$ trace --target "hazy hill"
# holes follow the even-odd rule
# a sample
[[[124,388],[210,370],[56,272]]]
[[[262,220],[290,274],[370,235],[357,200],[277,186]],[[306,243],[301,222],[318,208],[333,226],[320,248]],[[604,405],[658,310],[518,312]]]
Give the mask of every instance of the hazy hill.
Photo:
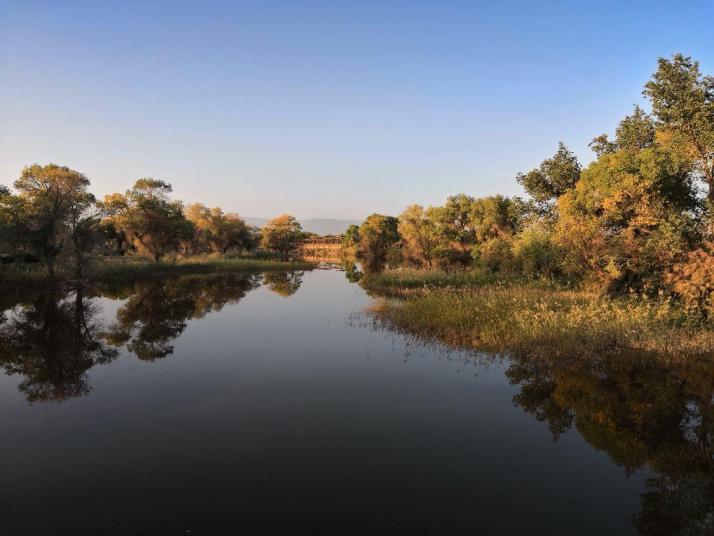
[[[354,224],[359,225],[362,221],[354,220],[345,220],[325,218],[312,218],[310,219],[299,220],[303,230],[321,235],[336,234],[342,234],[350,225]],[[245,217],[243,218],[249,225],[261,227],[269,220],[264,218]]]

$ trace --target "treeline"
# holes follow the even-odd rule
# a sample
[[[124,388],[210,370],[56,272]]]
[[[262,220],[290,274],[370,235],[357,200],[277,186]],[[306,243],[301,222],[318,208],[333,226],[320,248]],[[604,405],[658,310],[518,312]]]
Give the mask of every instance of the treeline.
[[[554,155],[529,172],[519,173],[516,178],[530,196],[526,199],[494,196],[477,199],[463,194],[450,197],[442,207],[409,206],[398,218],[374,214],[345,233],[344,245],[366,256],[383,256],[392,247],[399,246],[405,256],[422,265],[475,265],[486,271],[576,281],[609,293],[673,294],[679,297],[690,310],[714,315],[714,217],[714,77],[701,75],[698,62],[678,54],[669,59],[659,58],[657,70],[642,91],[651,103],[651,114],[638,107],[618,124],[613,139],[602,133],[589,144],[597,158],[584,168],[562,142]]]
[[[207,253],[252,252],[259,248],[287,257],[304,237],[300,224],[291,215],[282,215],[270,221],[261,229],[250,227],[237,215],[225,213],[219,208],[209,208],[199,203],[184,206],[182,202],[168,197],[173,188],[167,182],[150,178],[139,179],[127,192],[110,194],[99,200],[89,191],[90,181],[83,173],[53,164],[43,166],[35,164],[24,169],[19,179],[14,182],[14,191],[0,185],[0,247],[3,263],[18,260],[33,260],[41,262],[50,278],[54,278],[58,261],[67,260],[76,278],[81,278],[88,254],[139,255],[157,262],[168,256],[187,256]]]

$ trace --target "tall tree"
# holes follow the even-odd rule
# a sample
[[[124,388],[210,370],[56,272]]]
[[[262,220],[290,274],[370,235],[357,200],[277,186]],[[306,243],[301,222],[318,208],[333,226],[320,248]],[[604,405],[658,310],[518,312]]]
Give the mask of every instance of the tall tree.
[[[616,130],[616,138],[614,142],[610,141],[607,134],[602,134],[596,137],[590,142],[589,147],[595,152],[598,157],[615,152],[620,149],[635,150],[639,150],[652,146],[655,141],[656,135],[656,124],[652,117],[643,110],[639,106],[635,106],[632,114],[624,118],[619,124]]]
[[[398,219],[392,216],[387,216],[375,213],[371,215],[361,224],[359,229],[360,243],[360,254],[370,257],[380,258],[386,255],[390,247],[396,244],[400,239],[398,231]]]
[[[480,242],[493,238],[513,234],[519,226],[524,208],[523,202],[518,198],[511,199],[501,195],[497,195],[476,199],[473,204],[470,217],[471,223],[475,231],[476,239]]]
[[[619,149],[639,150],[652,146],[655,140],[656,125],[651,116],[642,110],[639,106],[635,106],[633,113],[622,120],[619,124],[616,130],[616,144]]]
[[[444,242],[440,255],[458,262],[470,262],[472,249],[476,242],[476,233],[471,216],[474,202],[474,198],[463,193],[448,197],[443,207],[435,207],[432,211],[432,217],[437,223]]]
[[[190,240],[194,231],[193,224],[183,215],[183,204],[179,201],[170,201],[166,195],[172,191],[171,185],[165,181],[148,178],[143,178],[136,181],[133,187],[124,194],[115,193],[105,197],[104,206],[117,230],[124,232],[126,238],[140,254],[148,256],[156,262],[167,254],[176,251],[181,240]]]
[[[672,59],[658,58],[658,68],[650,81],[646,83],[643,93],[651,100],[653,113],[663,129],[669,129],[682,136],[693,152],[700,172],[708,187],[708,199],[714,202],[714,77],[700,75],[699,63],[681,54],[675,54]]]
[[[87,191],[90,181],[84,174],[65,167],[52,164],[42,166],[35,164],[24,169],[20,177],[14,184],[18,194],[16,218],[21,222],[20,228],[24,231],[24,238],[43,263],[50,278],[54,279],[56,259],[64,249],[70,232],[68,224],[70,216],[84,210],[91,196]]]
[[[611,292],[621,292],[630,290],[652,292],[661,288],[663,274],[689,247],[696,234],[694,227],[697,202],[691,182],[690,164],[679,161],[658,145],[637,151],[621,150],[603,156],[588,166],[576,187],[558,199],[559,220],[556,226],[556,242],[566,250],[566,272],[596,279],[604,290]]]
[[[266,249],[274,251],[280,254],[283,258],[287,258],[291,252],[295,250],[303,237],[302,228],[296,218],[288,214],[284,214],[269,221],[263,228],[261,242]]]
[[[359,230],[359,226],[352,224],[346,230],[343,236],[342,243],[342,247],[346,249],[349,248],[354,248],[358,246],[360,241]]]
[[[419,205],[411,205],[405,209],[399,217],[398,231],[404,243],[407,254],[414,260],[425,263],[431,268],[436,252],[442,242],[437,223],[434,218],[434,209],[425,209]]]
[[[231,249],[249,249],[251,245],[248,227],[241,218],[233,214],[226,214],[218,207],[210,209],[199,203],[189,205],[186,209],[186,217],[194,224],[196,232],[195,237],[196,244],[199,248],[224,253]]]
[[[69,207],[67,222],[74,260],[74,274],[77,279],[82,279],[86,254],[98,243],[100,236],[99,227],[103,213],[102,207],[97,201],[94,195],[87,192],[77,198],[76,202]]]
[[[517,180],[533,198],[536,202],[543,203],[556,199],[575,186],[580,177],[581,167],[576,157],[563,143],[559,142],[558,149],[554,156],[543,161],[539,167],[524,174],[520,172],[517,176]]]

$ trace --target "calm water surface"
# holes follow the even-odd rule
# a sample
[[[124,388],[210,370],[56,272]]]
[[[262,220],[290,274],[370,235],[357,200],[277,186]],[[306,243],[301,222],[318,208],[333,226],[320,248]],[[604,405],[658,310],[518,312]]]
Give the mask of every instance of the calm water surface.
[[[364,311],[371,299],[341,271],[317,270],[309,273],[189,277],[88,291],[46,293],[5,300],[0,336],[0,535],[345,533],[362,534],[707,534],[714,522],[712,463],[714,369],[706,363],[662,365],[627,359],[554,365],[463,354],[378,327]]]

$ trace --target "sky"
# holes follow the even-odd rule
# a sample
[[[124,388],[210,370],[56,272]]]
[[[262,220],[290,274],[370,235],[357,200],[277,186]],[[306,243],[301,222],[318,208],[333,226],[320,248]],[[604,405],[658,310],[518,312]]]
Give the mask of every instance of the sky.
[[[699,60],[704,74],[714,74],[714,2],[609,2],[346,1],[305,2],[291,1],[65,1],[0,0],[0,183],[11,184],[27,164],[54,162],[86,173],[97,196],[127,189],[139,177],[153,177],[173,183],[175,198],[203,203],[247,216],[270,217],[287,212],[300,217],[360,219],[373,212],[396,215],[409,204],[441,204],[448,195],[522,195],[514,175],[537,166],[562,140],[585,164],[593,158],[587,144],[597,134],[613,131],[618,121],[643,101],[641,88],[655,70],[657,58],[680,52]]]

